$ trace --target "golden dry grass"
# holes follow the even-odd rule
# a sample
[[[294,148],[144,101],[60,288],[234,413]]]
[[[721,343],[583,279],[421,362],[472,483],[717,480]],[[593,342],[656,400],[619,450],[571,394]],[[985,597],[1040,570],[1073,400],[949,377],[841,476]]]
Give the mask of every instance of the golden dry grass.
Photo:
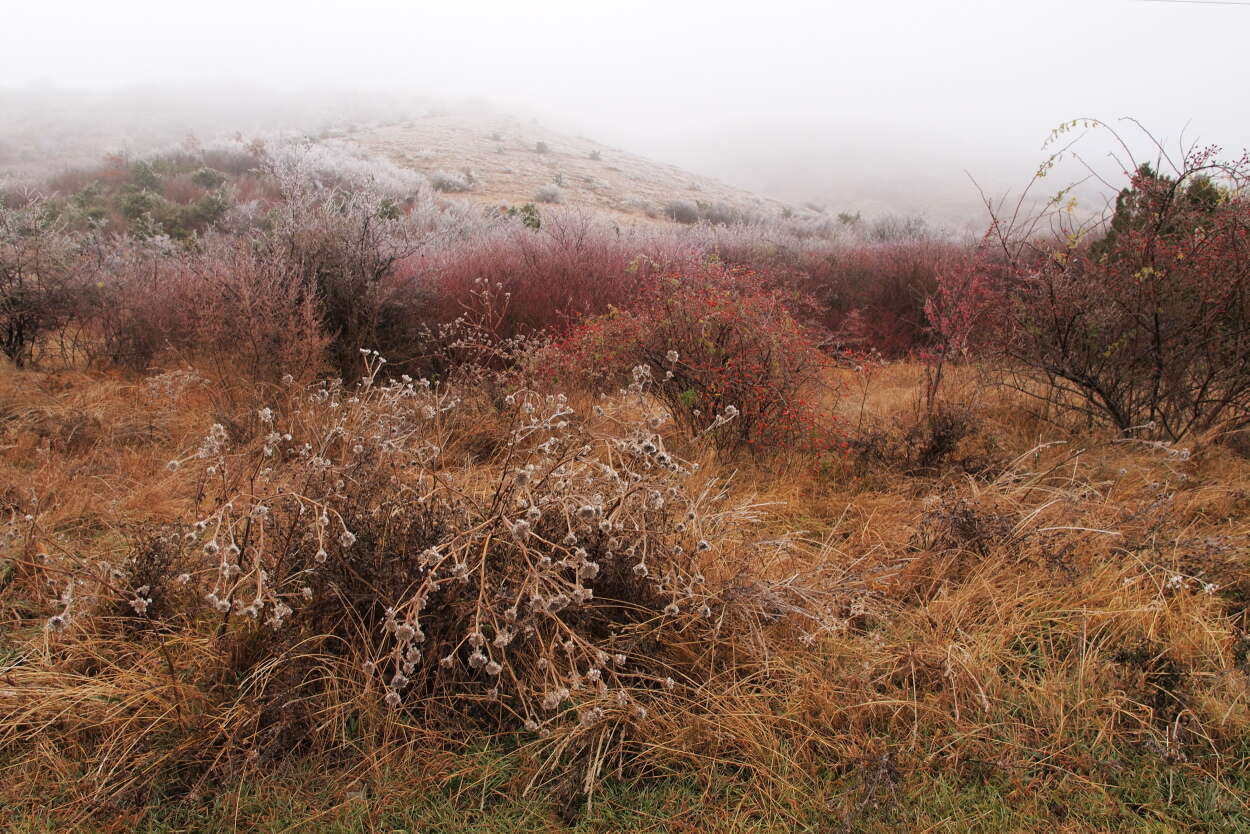
[[[761,830],[798,829],[823,816],[834,831],[938,823],[934,785],[992,784],[1006,802],[1033,803],[1036,825],[1083,831],[1134,818],[1128,806],[1143,805],[1160,825],[1196,825],[1175,794],[1125,798],[1135,772],[1208,787],[1231,831],[1250,814],[1243,792],[1250,725],[1250,461],[1219,445],[1196,449],[1186,458],[1144,445],[1060,429],[1028,416],[1022,403],[964,369],[946,390],[975,419],[976,431],[960,443],[994,464],[979,474],[953,466],[913,477],[849,457],[786,454],[764,460],[719,460],[699,448],[701,482],[728,481],[734,500],[757,507],[739,535],[756,540],[785,535],[797,541],[795,554],[773,569],[816,576],[823,620],[788,619],[772,626],[747,674],[714,675],[674,695],[637,732],[562,779],[540,781],[552,801],[600,778],[692,779],[711,806],[703,830],[747,830],[752,813]],[[1,797],[16,808],[42,807],[62,825],[138,825],[166,803],[197,802],[213,795],[236,815],[266,774],[244,760],[227,772],[179,774],[189,747],[247,745],[245,701],[170,671],[209,665],[214,648],[201,628],[131,642],[105,622],[49,649],[46,601],[28,584],[31,568],[10,548],[4,575],[0,686]],[[15,515],[37,508],[42,525],[84,558],[115,558],[127,546],[120,530],[186,516],[193,499],[165,463],[196,444],[207,426],[231,417],[209,386],[179,376],[151,381],[76,373],[48,375],[0,371],[0,497]],[[418,722],[361,699],[355,670],[328,664],[320,673],[342,691],[322,698],[323,769],[340,774],[342,784],[403,785],[494,784],[492,795],[518,796],[538,769],[524,769],[496,785],[486,766]],[[876,370],[863,390],[849,371],[840,407],[848,425],[888,432],[916,420],[921,369],[901,363]],[[497,427],[462,426],[457,453],[466,467],[492,452]],[[1086,796],[1088,818],[1065,817],[1041,801]],[[295,820],[297,827],[336,818],[349,801],[331,801]],[[731,806],[715,804],[725,780],[750,786]],[[521,758],[559,754],[522,737]],[[737,569],[724,561],[704,565],[710,580]]]

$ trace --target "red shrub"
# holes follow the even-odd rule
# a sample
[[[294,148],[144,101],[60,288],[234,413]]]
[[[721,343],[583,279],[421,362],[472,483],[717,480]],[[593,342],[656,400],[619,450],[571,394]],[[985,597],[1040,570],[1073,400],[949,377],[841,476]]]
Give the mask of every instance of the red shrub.
[[[473,293],[480,287],[479,278],[501,292],[506,304],[494,314],[495,336],[506,337],[543,330],[565,331],[580,318],[630,303],[650,284],[656,266],[651,256],[665,257],[664,252],[645,251],[635,239],[632,243],[578,215],[544,216],[542,229],[534,231],[518,223],[503,225],[471,240],[459,239],[406,264],[409,271],[425,271],[441,306],[441,318],[452,319],[473,306]]]
[[[825,324],[832,330],[844,332],[847,337],[860,340],[889,356],[901,356],[928,343],[924,302],[936,290],[938,273],[942,262],[960,249],[953,244],[929,240],[879,243],[858,245],[806,260],[803,266],[813,293],[821,300],[826,312]]]
[[[998,291],[1001,278],[997,264],[993,263],[985,246],[978,250],[959,253],[946,258],[938,270],[936,291],[923,303],[932,345],[918,352],[926,365],[926,399],[927,413],[933,415],[947,362],[966,358],[976,343],[988,341],[1002,326],[994,320],[999,317],[1004,302]]]
[[[814,299],[815,323],[836,334],[840,341],[876,349],[886,356],[899,357],[931,343],[923,304],[935,291],[942,264],[966,251],[963,246],[934,237],[847,244],[806,240],[793,247],[762,246],[756,241],[717,240],[715,252],[727,263],[766,271],[774,282],[798,290]]]
[[[104,163],[93,168],[79,168],[66,170],[50,178],[47,185],[49,191],[65,196],[75,194],[94,184],[99,184],[107,188],[115,187],[125,182],[130,177],[130,170],[124,159],[117,155],[109,155]]]
[[[204,197],[208,190],[193,182],[190,175],[182,174],[165,178],[161,185],[161,193],[163,197],[171,202],[182,205],[188,205]]]
[[[760,273],[713,264],[662,276],[627,308],[588,319],[558,347],[559,357],[544,367],[557,378],[563,371],[603,388],[616,386],[633,369],[634,385],[647,389],[663,403],[676,423],[692,435],[708,432],[721,448],[829,447],[836,441],[833,419],[815,400],[826,358],[818,349],[813,334],[799,323],[791,312],[803,299],[770,287]]]

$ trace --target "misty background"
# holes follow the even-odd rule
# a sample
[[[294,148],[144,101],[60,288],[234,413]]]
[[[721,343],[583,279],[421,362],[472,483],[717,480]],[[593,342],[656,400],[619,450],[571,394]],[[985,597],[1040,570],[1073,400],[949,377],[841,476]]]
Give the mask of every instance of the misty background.
[[[1246,61],[1239,47],[1250,24],[1250,5],[1120,0],[1028,2],[886,0],[874,3],[782,0],[770,3],[536,0],[532,2],[239,2],[180,4],[132,0],[108,3],[53,1],[6,7],[0,27],[0,167],[18,171],[63,164],[120,148],[139,150],[185,137],[295,129],[418,116],[432,108],[480,109],[511,113],[792,203],[813,202],[837,211],[918,213],[940,224],[979,223],[984,217],[970,174],[991,194],[1023,186],[1047,154],[1042,142],[1057,124],[1077,117],[1137,118],[1171,149],[1198,140],[1236,151],[1245,146],[1250,112],[1243,104]],[[1085,161],[1113,175],[1120,167],[1105,155],[1112,145],[1102,135],[1081,146]],[[1073,159],[1055,177],[1054,189],[1083,172]],[[1134,132],[1134,148],[1144,159],[1155,152]],[[1088,186],[1081,199],[1097,200],[1097,188]]]

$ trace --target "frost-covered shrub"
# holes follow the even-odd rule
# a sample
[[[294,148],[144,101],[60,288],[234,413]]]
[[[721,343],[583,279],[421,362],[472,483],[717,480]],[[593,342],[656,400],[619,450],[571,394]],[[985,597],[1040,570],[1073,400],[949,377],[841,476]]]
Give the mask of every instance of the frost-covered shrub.
[[[697,468],[666,449],[640,383],[631,396],[598,411],[593,427],[562,395],[517,389],[501,400],[497,411],[424,380],[377,381],[382,358],[369,356],[369,375],[358,385],[280,386],[270,405],[232,427],[209,426],[202,440],[168,464],[177,489],[197,496],[194,514],[155,538],[145,533],[117,564],[67,560],[48,566],[56,601],[46,613],[53,643],[121,619],[129,630],[187,628],[218,648],[182,673],[198,704],[215,718],[189,726],[166,712],[166,732],[218,732],[218,718],[267,757],[289,752],[313,725],[323,743],[336,737],[324,724],[390,708],[415,713],[425,725],[462,735],[484,728],[622,738],[666,697],[750,666],[761,624],[802,610],[791,579],[778,583],[764,578],[778,545],[755,546],[741,540],[747,512],[726,504],[721,490],[692,475]],[[466,432],[486,419],[500,428],[498,451],[483,467],[464,467]]]
[[[470,191],[472,186],[465,176],[445,171],[438,171],[430,176],[430,183],[434,190],[445,193],[460,193]]]
[[[534,196],[535,201],[543,203],[557,204],[563,202],[563,193],[560,187],[555,184],[547,184],[538,189]]]
[[[51,331],[64,326],[73,314],[75,294],[75,260],[73,243],[65,232],[64,226],[40,199],[34,198],[12,208],[0,203],[0,351],[19,368],[31,359],[38,340]]]
[[[396,340],[408,341],[412,330],[414,308],[425,301],[421,293],[412,285],[411,276],[398,267],[420,245],[398,205],[383,192],[366,185],[347,191],[326,188],[292,170],[280,176],[283,201],[270,229],[260,241],[265,251],[285,260],[291,281],[308,288],[315,297],[324,332],[333,339],[330,348],[332,365],[347,378],[359,372],[359,349],[366,344],[390,349]],[[405,344],[400,352],[411,352],[412,344]]]
[[[700,216],[698,207],[694,202],[686,200],[673,200],[668,203],[665,209],[666,214],[668,218],[679,223],[688,224],[692,224],[698,222]]]
[[[273,143],[265,149],[267,162],[279,177],[294,177],[328,186],[351,190],[365,188],[383,198],[398,201],[414,198],[425,184],[425,178],[420,174],[383,158],[369,155],[349,143],[337,141],[299,142],[287,140]]]

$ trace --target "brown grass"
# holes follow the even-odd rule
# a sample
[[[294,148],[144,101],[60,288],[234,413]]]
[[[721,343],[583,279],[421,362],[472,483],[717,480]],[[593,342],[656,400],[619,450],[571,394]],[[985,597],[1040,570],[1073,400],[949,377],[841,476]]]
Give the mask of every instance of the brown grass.
[[[984,387],[970,368],[951,383],[946,396],[969,411],[976,431],[960,443],[993,463],[978,474],[958,466],[910,475],[843,457],[790,456],[726,460],[675,436],[672,447],[703,465],[689,487],[728,483],[729,502],[748,508],[734,520],[733,547],[716,548],[700,570],[724,594],[777,538],[789,540],[767,577],[806,602],[714,644],[684,625],[666,632],[665,663],[687,671],[679,686],[647,695],[648,716],[605,725],[601,733],[519,737],[532,764],[512,789],[542,784],[550,797],[570,802],[610,773],[651,776],[741,768],[762,802],[803,817],[790,803],[825,772],[858,778],[866,793],[843,802],[835,813],[848,828],[923,774],[982,774],[1042,790],[1078,785],[1102,792],[1143,761],[1225,787],[1243,772],[1250,708],[1247,605],[1250,599],[1250,461],[1219,445],[1197,449],[1184,461],[1157,448],[1064,430],[1030,417],[1011,395]],[[248,754],[256,726],[248,694],[217,675],[221,647],[201,621],[174,617],[157,635],[135,633],[115,608],[59,635],[42,627],[54,608],[38,583],[66,568],[65,553],[85,561],[125,558],[138,528],[192,518],[195,490],[165,464],[194,447],[212,422],[244,425],[257,402],[212,391],[193,376],[166,375],[159,381],[70,373],[49,375],[0,371],[0,497],[10,525],[3,551],[0,726],[6,802],[29,803],[49,782],[58,785],[56,815],[64,824],[127,819],[162,795],[228,794],[240,779],[257,779],[275,760]],[[310,650],[304,670],[321,682],[305,749],[348,781],[375,778],[402,765],[441,785],[455,771],[454,754],[467,740],[431,723],[426,710],[389,710],[353,659]],[[919,420],[920,368],[898,363],[874,371],[861,396],[849,370],[840,407],[849,423],[889,432]],[[454,469],[470,474],[500,449],[499,428],[483,421],[449,426]],[[584,429],[594,436],[607,428],[589,415]],[[1226,801],[1245,812],[1248,804],[1229,788]],[[573,397],[578,414],[589,414],[590,400]],[[264,688],[263,667],[248,685]]]

